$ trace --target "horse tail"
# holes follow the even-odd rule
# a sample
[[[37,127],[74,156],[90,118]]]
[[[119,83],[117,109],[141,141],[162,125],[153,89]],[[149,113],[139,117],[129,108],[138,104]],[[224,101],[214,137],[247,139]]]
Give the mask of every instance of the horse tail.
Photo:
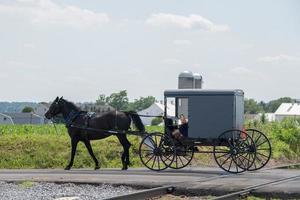
[[[140,117],[137,113],[138,112],[132,111],[128,112],[124,112],[129,116],[130,116],[134,124],[139,131],[144,132],[145,132],[145,127]]]

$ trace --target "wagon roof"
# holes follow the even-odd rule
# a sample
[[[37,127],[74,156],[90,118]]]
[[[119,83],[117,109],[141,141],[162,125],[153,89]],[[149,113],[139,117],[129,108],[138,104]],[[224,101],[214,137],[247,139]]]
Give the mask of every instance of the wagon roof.
[[[238,89],[221,89],[223,90],[217,89],[219,90],[213,89],[173,89],[171,90],[166,90],[165,89],[164,94],[166,97],[189,96],[193,96],[212,95],[238,95],[243,96],[244,94],[244,92],[242,90]]]

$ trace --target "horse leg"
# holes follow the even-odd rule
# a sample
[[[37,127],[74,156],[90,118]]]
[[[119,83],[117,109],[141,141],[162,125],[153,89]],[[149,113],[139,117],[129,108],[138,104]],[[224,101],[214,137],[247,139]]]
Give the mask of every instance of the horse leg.
[[[70,161],[68,165],[65,169],[66,170],[70,170],[73,165],[75,155],[77,147],[77,145],[79,141],[77,138],[71,138],[71,142],[72,148],[71,153],[71,157]]]
[[[129,161],[129,149],[131,144],[130,144],[125,135],[119,135],[117,136],[119,140],[123,147],[123,151],[124,150],[121,157],[123,168],[122,166],[122,170],[126,170],[128,169]]]
[[[95,170],[99,169],[100,167],[99,168],[99,163],[93,152],[92,147],[89,140],[85,140],[84,143],[90,155],[94,161],[95,163]]]
[[[130,165],[129,150],[131,146],[131,144],[128,140],[126,134],[124,137],[124,141],[126,142],[126,146],[125,157],[125,161],[127,165]]]

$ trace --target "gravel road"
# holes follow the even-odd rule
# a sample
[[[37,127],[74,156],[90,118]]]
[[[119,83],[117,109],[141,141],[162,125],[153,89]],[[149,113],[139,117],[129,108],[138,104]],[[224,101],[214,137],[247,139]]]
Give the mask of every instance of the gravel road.
[[[14,183],[0,182],[0,199],[11,200],[29,200],[27,199],[35,200],[91,200],[102,199],[119,195],[131,193],[137,191],[129,187],[119,186],[121,187],[114,187],[110,185],[99,185],[77,184],[70,184],[72,183],[64,184],[44,183],[28,182],[18,183]]]

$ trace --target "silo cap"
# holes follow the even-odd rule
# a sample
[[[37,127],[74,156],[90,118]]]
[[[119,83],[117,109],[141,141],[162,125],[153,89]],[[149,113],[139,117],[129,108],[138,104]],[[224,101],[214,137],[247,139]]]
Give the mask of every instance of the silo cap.
[[[193,78],[194,77],[192,72],[190,71],[184,71],[180,73],[178,77],[181,78]]]
[[[202,79],[202,76],[198,73],[193,73],[194,80],[195,79]]]

